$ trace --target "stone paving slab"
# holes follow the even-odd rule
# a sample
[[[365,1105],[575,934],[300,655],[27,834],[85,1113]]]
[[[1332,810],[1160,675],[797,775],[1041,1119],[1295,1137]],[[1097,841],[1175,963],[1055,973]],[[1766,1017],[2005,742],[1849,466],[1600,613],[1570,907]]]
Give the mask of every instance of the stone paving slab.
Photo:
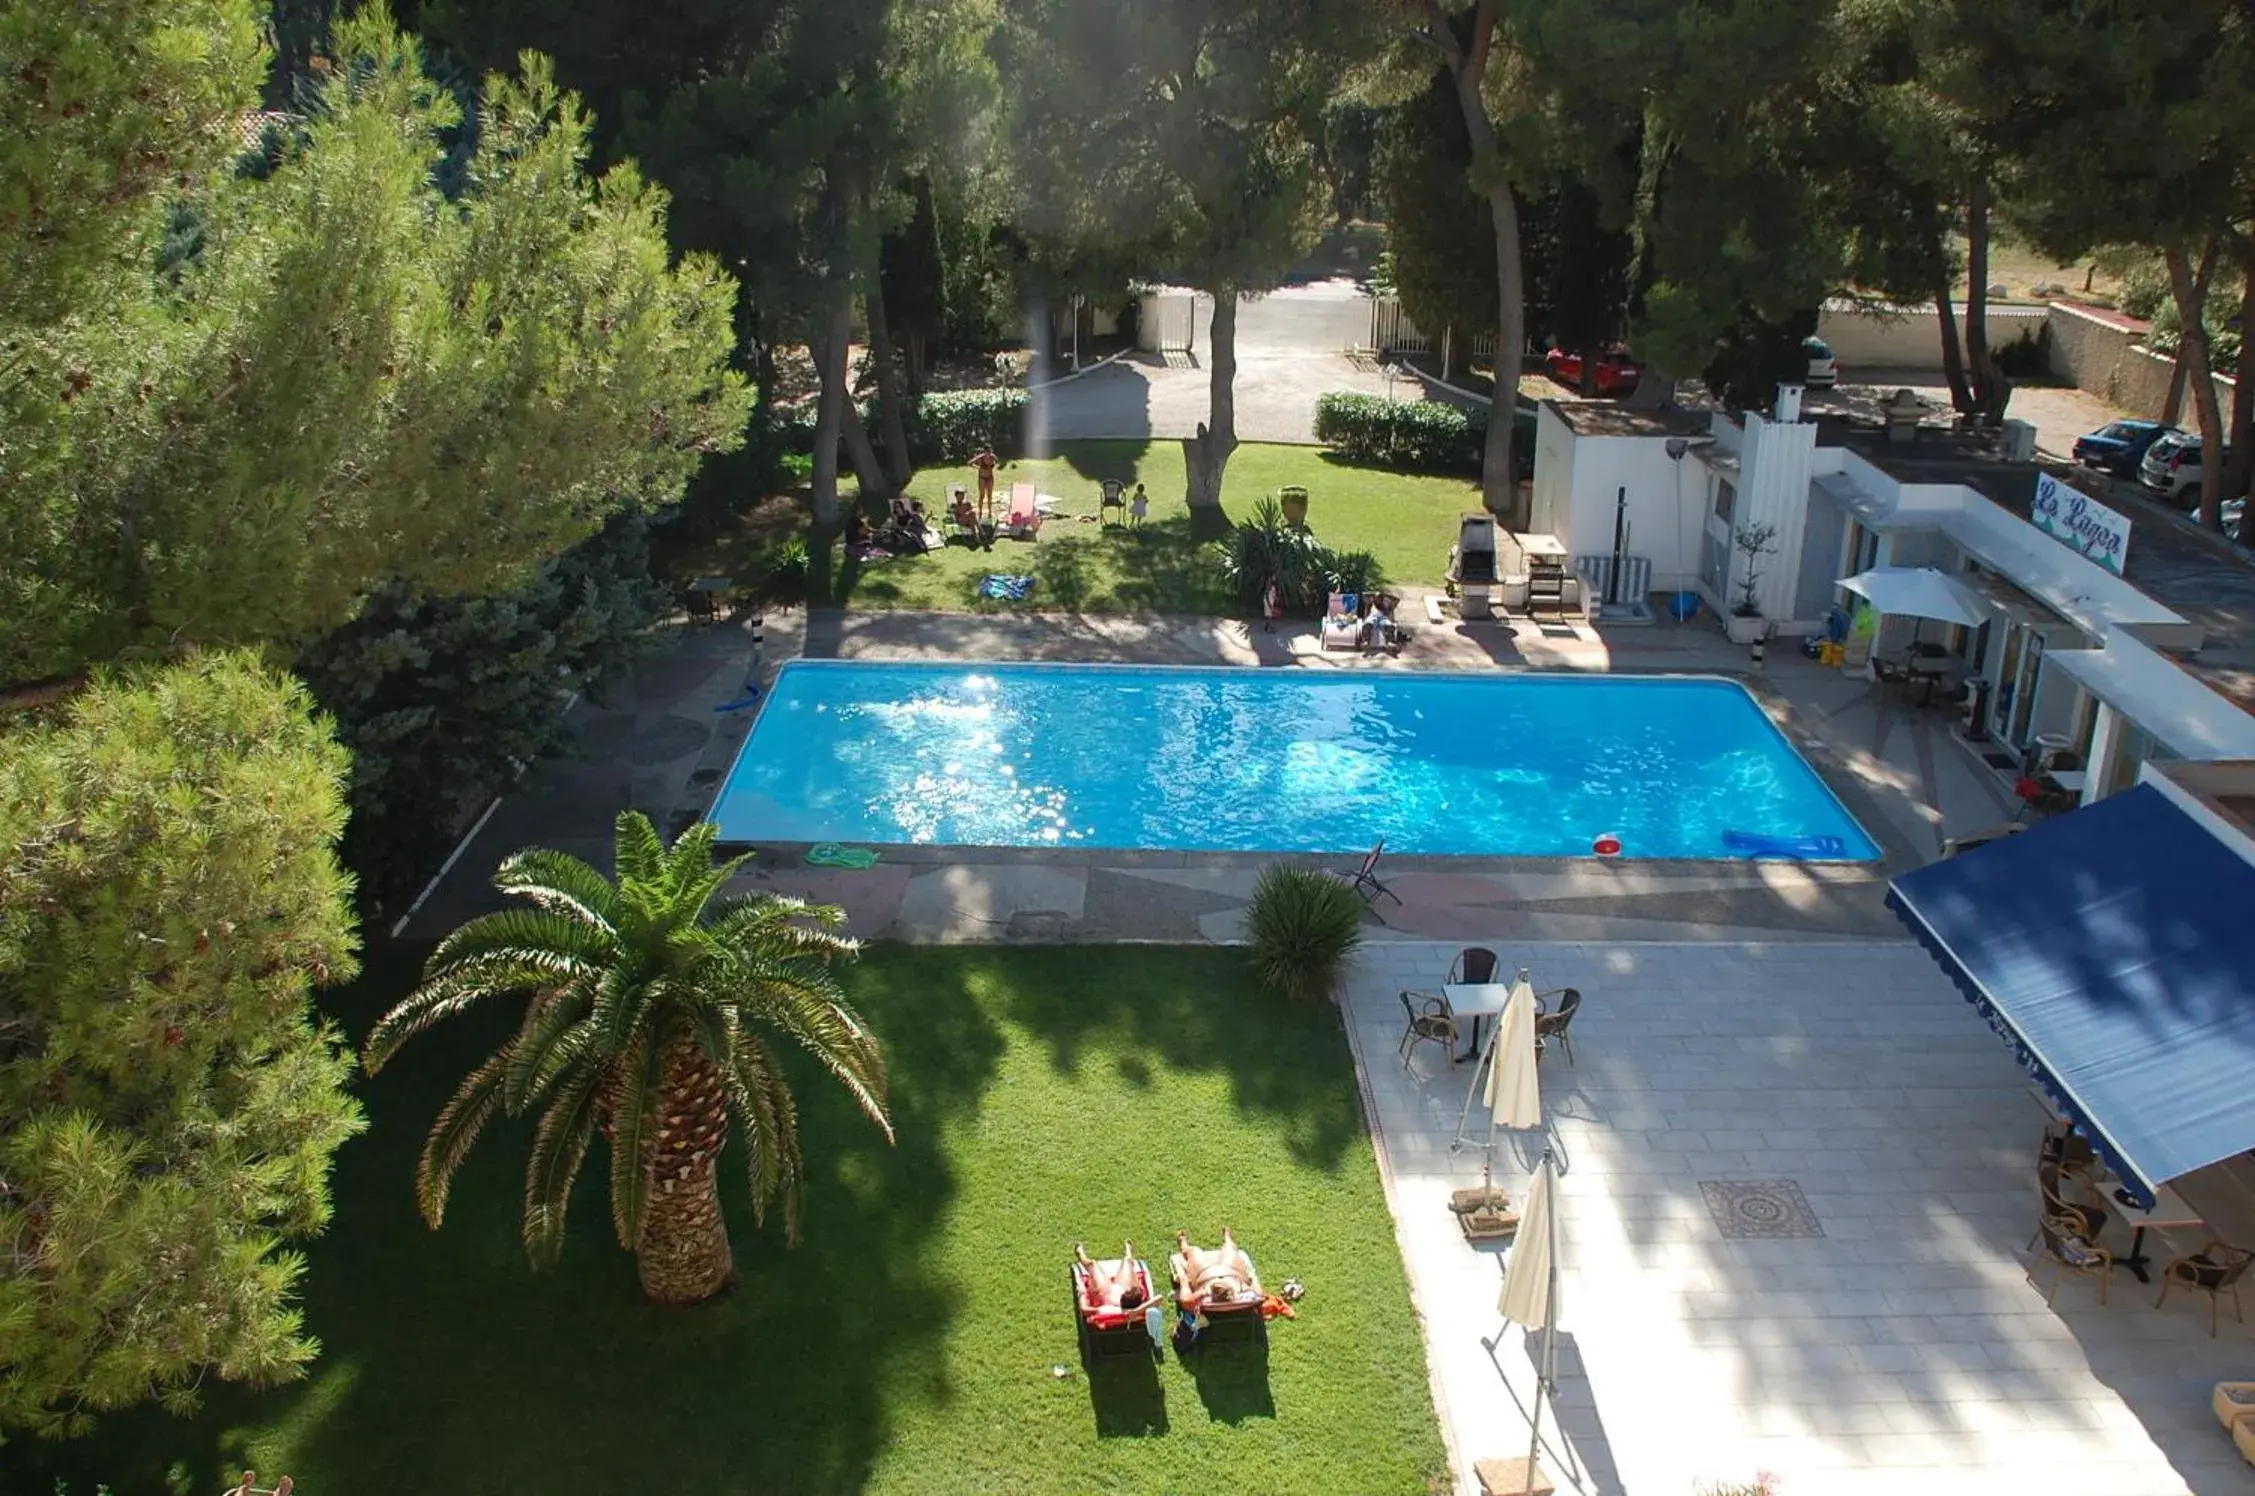
[[[1555,1050],[1541,1064],[1555,1144],[1570,1166],[1559,1184],[1562,1330],[1557,1407],[1567,1432],[1545,1466],[1583,1476],[1560,1490],[1690,1493],[1699,1483],[1777,1472],[1787,1496],[1918,1492],[2167,1496],[2255,1490],[2206,1406],[2211,1383],[2255,1368],[2255,1329],[2230,1322],[2210,1340],[2204,1302],[2154,1307],[2154,1292],[2118,1271],[2103,1309],[2090,1282],[2066,1282],[2049,1308],[2021,1256],[2036,1206],[2029,1168],[2044,1116],[2011,1060],[1921,950],[1911,945],[1533,943],[1496,939],[1506,970],[1527,966],[1538,988],[1582,987],[1573,1065]],[[1479,1178],[1479,1149],[1450,1149],[1473,1074],[1421,1046],[1414,1072],[1399,1061],[1400,987],[1438,988],[1456,946],[1399,942],[1365,952],[1344,1003],[1460,1480],[1478,1456],[1524,1453],[1533,1372],[1528,1336],[1502,1326],[1494,1306],[1508,1252],[1467,1245],[1444,1207],[1449,1191]],[[1796,1180],[1824,1235],[1805,1239],[1724,1239],[1700,1192],[1701,1181]],[[1519,1201],[1537,1148],[1533,1135],[1502,1135],[1495,1177]]]

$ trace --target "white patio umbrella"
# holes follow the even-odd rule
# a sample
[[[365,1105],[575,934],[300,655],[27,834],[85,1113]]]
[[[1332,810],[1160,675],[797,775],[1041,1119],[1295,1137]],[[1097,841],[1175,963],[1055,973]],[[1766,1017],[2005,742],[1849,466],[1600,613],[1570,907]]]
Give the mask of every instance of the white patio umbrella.
[[[1932,567],[1889,567],[1875,568],[1843,580],[1840,585],[1866,599],[1877,613],[1977,627],[1988,618],[1988,601],[1956,579]]]
[[[1543,1125],[1535,1036],[1536,1001],[1527,970],[1520,969],[1477,1068],[1460,1117],[1457,1139],[1461,1144],[1474,1094],[1480,1096],[1490,1112],[1484,1152],[1483,1183],[1477,1191],[1457,1191],[1450,1204],[1467,1220],[1466,1229],[1476,1235],[1498,1235],[1509,1229],[1501,1214],[1502,1198],[1493,1185],[1493,1155],[1498,1128],[1528,1129]]]
[[[1530,1443],[1525,1472],[1528,1490],[1534,1489],[1542,1399],[1554,1381],[1554,1343],[1558,1271],[1553,1158],[1546,1148],[1529,1185],[1519,1230],[1512,1246],[1498,1305],[1506,1322],[1541,1331],[1543,1340],[1530,1419]]]

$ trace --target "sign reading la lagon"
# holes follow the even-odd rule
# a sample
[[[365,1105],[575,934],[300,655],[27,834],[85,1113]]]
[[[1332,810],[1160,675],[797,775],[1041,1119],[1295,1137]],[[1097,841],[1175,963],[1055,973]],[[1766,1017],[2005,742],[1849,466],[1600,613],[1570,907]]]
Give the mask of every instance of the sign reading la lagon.
[[[2039,475],[2031,516],[2036,527],[2118,575],[2123,573],[2131,526],[2128,518],[2047,474]]]

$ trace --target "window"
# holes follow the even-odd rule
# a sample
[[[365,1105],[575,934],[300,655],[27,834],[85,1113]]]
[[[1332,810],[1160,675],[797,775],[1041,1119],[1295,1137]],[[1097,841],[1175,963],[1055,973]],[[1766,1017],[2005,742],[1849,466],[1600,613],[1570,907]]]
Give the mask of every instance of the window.
[[[1727,525],[1732,524],[1735,506],[1735,486],[1729,479],[1717,479],[1714,500],[1714,517]]]

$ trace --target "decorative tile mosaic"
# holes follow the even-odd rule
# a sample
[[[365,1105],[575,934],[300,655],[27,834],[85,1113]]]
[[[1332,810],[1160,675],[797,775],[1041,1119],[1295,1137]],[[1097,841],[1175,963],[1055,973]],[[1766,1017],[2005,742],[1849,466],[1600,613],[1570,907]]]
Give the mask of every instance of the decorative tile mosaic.
[[[1723,1237],[1733,1239],[1822,1237],[1824,1232],[1797,1183],[1789,1180],[1730,1181],[1700,1181],[1701,1194]]]

